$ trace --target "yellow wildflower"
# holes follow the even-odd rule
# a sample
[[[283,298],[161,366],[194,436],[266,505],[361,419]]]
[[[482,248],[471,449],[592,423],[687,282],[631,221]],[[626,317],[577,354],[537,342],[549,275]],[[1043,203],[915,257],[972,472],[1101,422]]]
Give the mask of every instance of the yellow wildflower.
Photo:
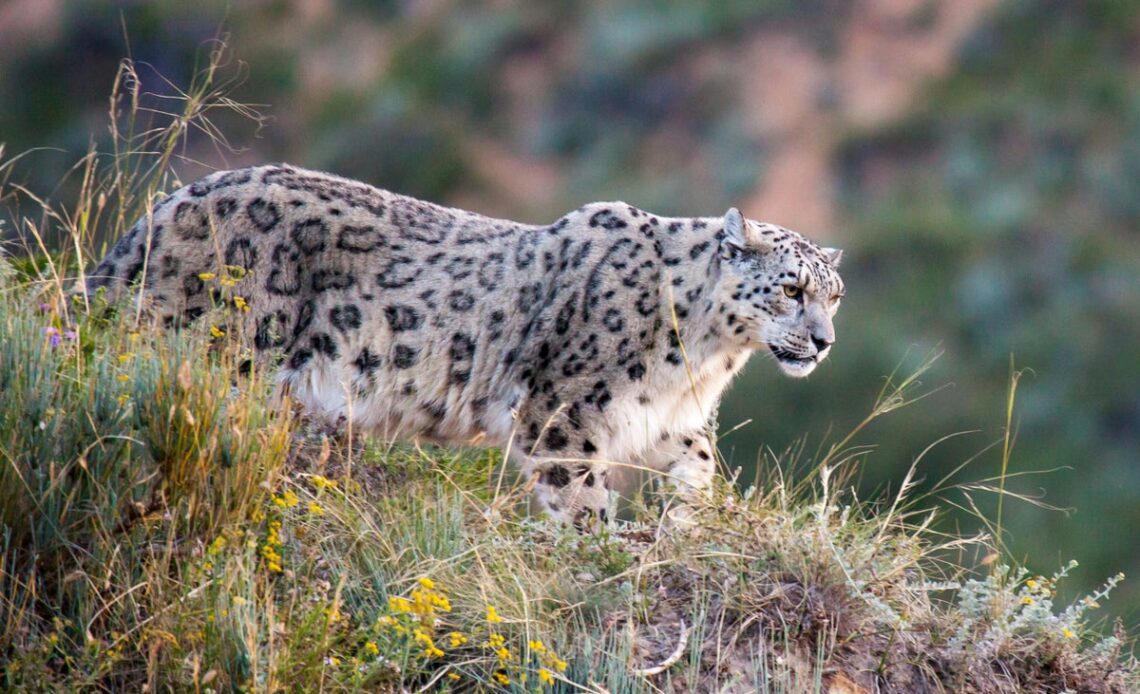
[[[436,657],[440,657],[444,656],[444,652],[437,647],[433,646],[426,648],[424,652],[427,657],[431,658]]]
[[[231,287],[235,286],[236,282],[234,279],[226,277],[219,280],[220,284],[225,287]]]
[[[290,508],[294,507],[299,503],[299,499],[293,491],[287,489],[279,496],[275,496],[273,500],[276,505],[281,508]]]
[[[206,281],[214,279],[217,275],[214,273],[207,272],[203,273],[199,273],[198,276],[199,279]]]
[[[459,681],[461,679],[460,675],[454,672],[449,672],[447,676],[449,680],[455,681]]]
[[[1067,639],[1075,638],[1075,633],[1070,629],[1066,627],[1062,629],[1062,636]]]
[[[308,510],[310,514],[318,516],[324,515],[325,511],[316,501],[310,501],[308,504]]]
[[[127,374],[120,374],[116,377],[120,382],[124,382],[124,383],[130,380],[130,376]]]
[[[568,666],[567,661],[555,657],[551,659],[551,663],[555,669],[559,672],[565,672]]]
[[[503,621],[501,617],[497,613],[497,609],[493,606],[487,606],[487,621],[490,623],[499,623]]]
[[[544,668],[540,668],[538,674],[540,681],[545,684],[549,685],[553,685],[554,681],[554,678],[552,674],[548,669]]]
[[[419,585],[426,589],[431,590],[435,588],[435,583],[430,578],[422,577],[418,579]]]
[[[1030,579],[1026,582],[1026,586],[1032,591],[1035,591],[1038,587],[1038,583],[1035,579]]]
[[[243,312],[248,312],[250,308],[247,302],[243,297],[239,296],[235,296],[233,300],[234,306],[239,310]]]
[[[365,652],[373,656],[379,655],[379,649],[376,643],[369,641],[365,643],[364,648]]]
[[[488,647],[495,649],[502,647],[505,643],[505,638],[502,634],[492,633],[488,637]]]
[[[215,325],[211,325],[210,330],[210,335],[215,338],[221,338],[226,334],[224,330]]]
[[[337,480],[331,480],[320,475],[313,475],[309,478],[315,488],[320,489],[328,489],[337,487]]]
[[[130,361],[133,356],[133,353],[123,353],[118,356],[118,361],[125,364]]]
[[[408,599],[398,596],[391,596],[389,599],[389,610],[395,612],[406,613],[412,611],[412,604]]]
[[[529,640],[528,643],[528,648],[533,652],[537,653],[541,653],[545,651],[545,646],[541,640]]]
[[[266,560],[273,561],[281,561],[281,555],[276,551],[276,547],[281,545],[276,538],[271,536],[261,548],[261,554]]]
[[[501,647],[495,651],[497,656],[501,661],[509,661],[512,656],[510,650],[505,647]]]
[[[503,672],[499,671],[494,673],[493,678],[501,685],[505,686],[510,684],[510,678]]]
[[[328,656],[325,660],[325,664],[332,667],[336,667],[340,665],[341,660],[335,656]]]
[[[465,635],[460,632],[454,631],[448,634],[450,641],[450,648],[457,648],[467,643],[468,639]]]
[[[418,627],[414,632],[414,639],[427,647],[434,647],[434,642],[430,635]]]
[[[1034,604],[1034,600],[1033,598],[1028,596],[1023,596],[1020,602],[1024,605],[1030,605]]]

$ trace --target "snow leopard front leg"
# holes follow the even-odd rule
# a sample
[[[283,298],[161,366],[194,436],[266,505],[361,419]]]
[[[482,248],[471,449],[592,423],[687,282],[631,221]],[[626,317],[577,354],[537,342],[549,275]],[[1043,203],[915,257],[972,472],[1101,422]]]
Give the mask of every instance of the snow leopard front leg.
[[[690,524],[693,513],[692,504],[710,489],[715,473],[716,465],[712,441],[704,429],[686,433],[670,435],[644,457],[648,467],[661,473],[660,487],[667,493],[664,500],[667,520],[680,525]]]
[[[578,450],[587,449],[577,457],[562,440],[563,434],[559,428],[552,427],[535,443],[528,441],[513,450],[512,454],[518,461],[525,476],[535,476],[535,499],[551,518],[563,523],[572,525],[580,531],[594,531],[609,523],[611,516],[612,494],[610,488],[609,467],[586,439],[583,445],[575,446]]]

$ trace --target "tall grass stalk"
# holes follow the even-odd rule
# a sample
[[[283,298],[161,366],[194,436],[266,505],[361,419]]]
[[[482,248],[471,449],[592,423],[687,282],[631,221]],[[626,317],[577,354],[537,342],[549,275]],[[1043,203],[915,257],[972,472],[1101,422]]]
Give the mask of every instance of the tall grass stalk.
[[[1004,536],[1002,531],[1003,511],[1003,503],[1005,495],[1005,487],[1014,440],[1013,425],[1014,406],[1018,384],[1023,373],[1014,368],[1014,359],[1011,353],[1010,358],[1010,372],[1005,411],[1005,424],[1002,442],[1000,475],[998,481],[997,505],[995,523],[995,541],[999,547],[1004,547]]]

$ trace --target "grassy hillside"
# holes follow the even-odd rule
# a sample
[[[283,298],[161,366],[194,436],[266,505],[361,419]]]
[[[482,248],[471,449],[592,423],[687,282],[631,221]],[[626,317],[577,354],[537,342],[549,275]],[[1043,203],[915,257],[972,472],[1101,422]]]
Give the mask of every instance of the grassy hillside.
[[[1054,606],[1051,595],[1066,571],[1044,579],[1010,568],[978,538],[945,537],[929,531],[932,514],[905,497],[865,503],[846,491],[853,450],[835,448],[803,479],[784,479],[742,492],[723,482],[691,531],[663,528],[651,494],[635,494],[629,520],[602,534],[582,536],[526,514],[527,481],[516,481],[493,452],[460,454],[339,441],[303,432],[287,404],[275,404],[265,377],[237,374],[242,349],[219,338],[168,335],[137,325],[127,305],[113,319],[69,319],[50,278],[30,279],[6,264],[0,283],[0,444],[6,463],[0,472],[3,552],[0,556],[0,642],[5,686],[17,689],[234,689],[354,690],[489,687],[574,690],[570,682],[599,691],[845,691],[843,682],[902,691],[937,690],[938,682],[957,690],[1126,691],[1140,683],[1136,663],[1121,657],[1122,633],[1103,638],[1088,620],[1112,586],[1071,606]],[[884,394],[872,417],[903,405],[919,384],[910,378]],[[967,563],[981,552],[994,563],[972,579]],[[795,467],[783,459],[771,471]]]
[[[128,305],[115,318],[71,318],[51,279],[4,264],[0,280],[0,520],[0,678],[12,690],[353,690],[659,691],[941,691],[1136,691],[1140,675],[1120,631],[1104,637],[1095,610],[1117,582],[1069,606],[1052,599],[1067,569],[1045,578],[1012,567],[981,538],[946,537],[930,530],[933,512],[906,496],[864,502],[849,491],[858,451],[838,446],[818,460],[773,460],[763,487],[720,484],[690,531],[663,527],[653,493],[633,491],[627,520],[598,535],[581,535],[527,514],[528,484],[502,467],[497,453],[394,448],[372,440],[353,443],[306,432],[287,403],[277,403],[263,374],[240,375],[241,347],[207,335],[172,335],[137,325]],[[920,384],[907,378],[884,393],[871,418],[906,404]],[[779,473],[799,467],[811,471],[797,479]]]
[[[729,470],[688,531],[667,528],[651,488],[629,490],[624,520],[605,533],[582,536],[528,514],[528,485],[500,463],[498,453],[423,450],[321,436],[273,395],[269,374],[241,369],[247,355],[239,338],[207,329],[224,319],[222,306],[197,333],[172,334],[149,327],[132,304],[86,306],[65,293],[94,237],[119,236],[153,197],[177,185],[169,164],[183,137],[215,109],[231,106],[206,73],[187,92],[173,121],[154,129],[130,109],[115,114],[115,154],[87,156],[76,169],[80,194],[61,206],[25,199],[24,255],[0,259],[0,686],[12,690],[273,690],[748,691],[786,692],[953,691],[1129,692],[1140,686],[1140,669],[1121,630],[1098,620],[1096,610],[1119,580],[1069,605],[1054,600],[1068,567],[1046,576],[1030,575],[986,538],[939,534],[926,500],[908,497],[910,476],[897,495],[866,501],[851,490],[867,452],[843,438],[816,453],[768,458],[755,486]],[[892,414],[923,393],[918,373],[893,379],[868,407],[865,423]],[[119,103],[131,104],[132,81],[125,80]],[[57,250],[40,241],[49,235],[66,240]],[[9,174],[20,161],[5,160],[0,173]]]

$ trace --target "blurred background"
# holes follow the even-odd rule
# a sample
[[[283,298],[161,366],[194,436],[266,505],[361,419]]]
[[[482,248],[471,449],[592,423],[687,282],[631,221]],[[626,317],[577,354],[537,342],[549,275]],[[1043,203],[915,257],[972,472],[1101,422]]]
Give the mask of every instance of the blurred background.
[[[1103,612],[1140,626],[1140,94],[1140,2],[1132,0],[658,0],[651,1],[253,0],[237,3],[4,0],[0,7],[0,130],[8,156],[35,147],[12,179],[41,195],[67,200],[59,179],[89,145],[108,146],[107,104],[119,59],[130,54],[138,63],[144,91],[168,93],[206,63],[202,43],[227,34],[233,95],[268,116],[261,125],[220,112],[215,122],[237,152],[192,136],[179,171],[186,182],[210,169],[282,160],[497,216],[541,224],[587,201],[618,198],[661,214],[720,215],[730,206],[845,249],[843,271],[849,291],[837,320],[838,344],[828,362],[806,381],[786,381],[767,360],[755,358],[721,407],[724,455],[752,481],[762,452],[801,447],[809,453],[841,437],[868,413],[888,373],[915,367],[932,348],[945,352],[922,381],[935,395],[873,423],[855,441],[874,447],[855,482],[863,499],[894,492],[916,456],[948,433],[973,432],[937,445],[918,465],[924,491],[1003,435],[1011,359],[1028,371],[1018,391],[1013,472],[1052,471],[1011,479],[1009,487],[1068,513],[1007,499],[1003,516],[1013,557],[1047,576],[1073,558],[1081,562],[1067,593],[1088,591],[1119,570],[1131,575]],[[952,487],[997,476],[1000,447],[983,453],[924,504],[944,507],[943,529],[976,530],[963,489]],[[972,492],[979,509],[993,517],[994,495]]]

